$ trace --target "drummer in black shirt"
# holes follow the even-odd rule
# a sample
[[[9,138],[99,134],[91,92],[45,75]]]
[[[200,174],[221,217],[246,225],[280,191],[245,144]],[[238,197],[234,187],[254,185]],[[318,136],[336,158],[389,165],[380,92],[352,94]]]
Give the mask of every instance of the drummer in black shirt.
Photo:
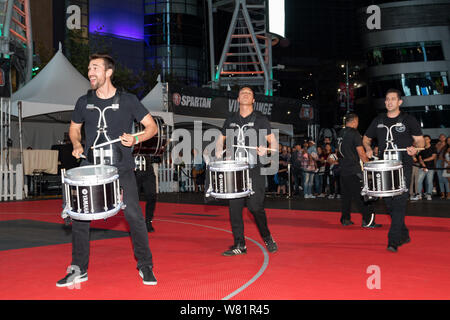
[[[359,119],[357,115],[353,113],[348,113],[345,118],[345,127],[339,134],[338,142],[339,152],[338,152],[341,169],[340,176],[340,180],[342,192],[342,198],[341,203],[342,209],[341,224],[344,226],[353,225],[350,214],[352,199],[357,205],[358,209],[362,215],[362,227],[367,228],[371,228],[380,227],[381,225],[375,223],[375,214],[371,212],[368,204],[364,202],[361,193],[363,185],[362,166],[361,161],[365,163],[369,160],[366,155],[362,142],[361,136],[358,130]]]
[[[89,59],[88,74],[92,90],[86,95],[79,98],[75,106],[69,130],[69,135],[73,145],[72,155],[78,159],[83,155],[87,160],[82,161],[81,166],[93,164],[88,162],[91,157],[89,151],[94,144],[100,114],[87,108],[89,102],[102,110],[112,105],[120,96],[119,109],[105,112],[105,121],[108,127],[108,135],[113,138],[120,137],[120,142],[113,145],[117,156],[116,161],[112,163],[118,170],[121,187],[123,191],[124,215],[130,227],[130,232],[135,255],[137,259],[137,267],[145,285],[156,285],[157,281],[153,273],[153,263],[144,219],[140,205],[134,169],[135,165],[132,155],[132,147],[139,141],[144,141],[154,136],[157,132],[157,127],[152,117],[145,108],[134,95],[120,91],[114,87],[111,81],[114,71],[114,61],[110,56],[102,54],[93,54]],[[72,223],[72,262],[67,271],[67,275],[56,283],[57,287],[67,287],[79,282],[87,281],[90,250],[90,221],[80,221],[74,219]],[[128,133],[132,130],[133,121],[138,121],[145,127],[144,132],[135,137]],[[84,124],[86,146],[81,145],[81,131]]]
[[[250,149],[248,151],[250,168],[249,173],[252,183],[253,194],[246,198],[230,199],[229,204],[230,221],[235,244],[221,255],[228,256],[233,256],[247,253],[244,235],[243,210],[245,204],[253,215],[260,234],[269,252],[275,252],[279,249],[272,237],[267,224],[266,214],[264,208],[265,184],[265,177],[261,172],[262,169],[259,157],[266,156],[268,148],[278,149],[278,143],[274,135],[271,131],[270,123],[266,117],[253,109],[254,101],[254,93],[252,89],[248,87],[243,87],[239,92],[238,102],[240,106],[239,111],[226,120],[222,129],[222,133],[219,137],[216,144],[216,157],[220,160],[223,156],[223,146],[227,139],[227,131],[233,130],[237,130],[237,126],[242,127],[248,125],[244,129],[253,131],[255,137],[259,140],[260,132],[264,132],[265,141],[256,141],[257,145],[250,146],[256,148],[256,152]],[[245,144],[247,146],[252,143],[251,139],[246,139]],[[267,149],[267,142],[270,144]],[[233,144],[237,144],[235,140]]]
[[[410,186],[413,160],[411,158],[417,154],[417,148],[424,148],[424,140],[420,126],[415,118],[411,115],[405,114],[400,111],[400,107],[403,102],[400,91],[396,89],[391,89],[387,91],[385,102],[387,113],[378,116],[372,121],[363,138],[363,144],[366,150],[366,154],[370,159],[373,154],[371,146],[372,141],[375,137],[378,141],[380,158],[384,158],[384,151],[386,147],[386,130],[385,126],[390,127],[397,125],[392,129],[393,141],[397,149],[406,149],[407,151],[401,151],[399,154],[403,167],[404,178],[406,186]],[[388,251],[397,252],[398,247],[411,241],[408,229],[405,224],[405,218],[408,195],[408,191],[401,195],[384,198],[388,211],[391,216],[391,224],[388,236]]]

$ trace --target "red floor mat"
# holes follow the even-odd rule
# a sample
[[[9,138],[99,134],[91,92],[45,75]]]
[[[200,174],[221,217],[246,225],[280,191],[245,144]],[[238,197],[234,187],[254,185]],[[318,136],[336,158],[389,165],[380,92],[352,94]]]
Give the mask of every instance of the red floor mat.
[[[386,251],[389,216],[377,215],[377,222],[384,226],[373,231],[360,228],[361,219],[359,215],[353,215],[354,226],[343,227],[338,223],[340,213],[284,210],[267,210],[270,229],[280,248],[279,252],[267,255],[261,247],[262,241],[249,213],[245,212],[245,233],[247,237],[248,254],[236,257],[223,257],[219,254],[232,244],[227,207],[162,203],[157,203],[154,225],[156,232],[149,235],[158,286],[144,286],[138,274],[129,237],[92,241],[88,282],[81,283],[79,289],[57,288],[54,283],[65,275],[65,270],[71,259],[71,244],[65,244],[23,249],[0,251],[0,299],[104,299],[199,300],[240,299],[246,300],[351,299],[450,299],[450,236],[450,219],[436,218],[407,217],[406,223],[410,230],[412,242],[400,248],[398,254]],[[27,219],[62,223],[59,215],[61,204],[59,200],[0,203],[0,220]],[[122,213],[105,221],[92,222],[92,227],[127,231],[128,227]],[[380,272],[380,289],[368,289],[367,282],[372,273],[368,273],[368,266],[376,266]]]

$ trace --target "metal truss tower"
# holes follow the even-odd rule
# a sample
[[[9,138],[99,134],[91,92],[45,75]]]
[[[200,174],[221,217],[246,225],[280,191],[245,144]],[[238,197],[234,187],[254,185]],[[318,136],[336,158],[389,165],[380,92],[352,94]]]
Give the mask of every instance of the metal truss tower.
[[[266,32],[266,4],[264,0],[208,0],[209,20],[209,31],[210,49],[211,83],[213,88],[226,87],[236,85],[241,86],[250,85],[256,88],[259,93],[263,93],[267,95],[272,95],[273,91],[272,64],[272,36]],[[215,57],[213,25],[213,12],[217,10],[223,10],[232,12],[232,16],[224,46],[217,67],[214,61]]]
[[[23,85],[32,78],[33,59],[33,44],[30,5],[30,0],[0,0],[0,53],[3,58],[11,58],[11,66],[14,66],[18,73],[18,79],[19,87]]]

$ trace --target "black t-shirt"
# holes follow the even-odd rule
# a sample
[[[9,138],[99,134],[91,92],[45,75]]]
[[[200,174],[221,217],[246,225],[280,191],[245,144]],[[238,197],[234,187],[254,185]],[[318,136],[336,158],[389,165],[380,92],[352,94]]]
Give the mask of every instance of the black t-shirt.
[[[116,139],[124,133],[131,133],[134,121],[140,122],[148,113],[147,109],[143,106],[136,96],[122,91],[120,98],[119,109],[114,111],[110,109],[105,112],[105,117],[107,128],[107,134],[111,140]],[[87,157],[90,148],[93,144],[97,135],[97,127],[100,115],[97,109],[92,110],[86,109],[87,105],[87,94],[78,99],[72,117],[72,121],[79,124],[84,123],[86,143],[84,147],[84,153]],[[126,169],[133,169],[135,165],[132,155],[132,147],[124,147],[120,141],[114,144],[120,151],[122,155],[122,159],[114,165],[119,168]],[[103,111],[107,107],[112,105],[114,97],[107,99],[102,99],[98,98],[94,91],[91,103]]]
[[[384,126],[390,127],[398,123],[403,125],[392,129],[393,141],[397,148],[401,149],[413,146],[414,141],[413,136],[421,136],[422,132],[421,128],[416,118],[408,114],[400,113],[400,115],[395,118],[390,118],[385,114],[380,115],[375,118],[370,125],[365,134],[365,136],[373,139],[376,138],[378,142],[380,159],[383,159],[383,153],[386,147],[386,142],[387,130]],[[403,164],[413,165],[412,157],[408,155],[406,151],[401,152],[401,157]]]
[[[260,145],[267,146],[267,141],[264,136],[271,134],[271,128],[269,120],[264,115],[257,111],[253,111],[251,114],[244,118],[238,112],[233,114],[233,115],[225,120],[222,130],[222,135],[227,136],[227,140],[229,140],[228,134],[230,129],[234,132],[230,133],[235,137],[231,144],[237,145],[239,127],[242,127],[247,124],[250,124],[244,128],[245,145],[253,147],[262,146]],[[260,166],[261,162],[255,149],[246,149],[248,153],[250,167]],[[235,147],[232,150],[232,157],[234,157]],[[239,152],[244,153],[243,149],[239,149]],[[256,162],[255,159],[259,159]]]
[[[362,172],[359,156],[357,152],[356,147],[363,145],[361,136],[359,132],[355,128],[345,127],[339,134],[339,138],[343,140],[340,145],[339,150],[341,154],[341,158],[339,160],[341,171],[341,175],[344,176],[354,175]]]
[[[286,179],[288,178],[288,174],[287,170],[288,168],[289,157],[286,153],[286,155],[280,154],[279,159],[279,171],[281,170],[285,170],[287,171],[280,172],[278,172],[278,175],[283,178]]]
[[[423,160],[430,157],[434,154],[437,154],[437,150],[436,150],[435,146],[430,146],[430,147],[423,150],[419,153],[419,155],[422,159]],[[431,161],[424,161],[426,168],[431,169],[435,167],[434,162],[434,160],[429,160]]]

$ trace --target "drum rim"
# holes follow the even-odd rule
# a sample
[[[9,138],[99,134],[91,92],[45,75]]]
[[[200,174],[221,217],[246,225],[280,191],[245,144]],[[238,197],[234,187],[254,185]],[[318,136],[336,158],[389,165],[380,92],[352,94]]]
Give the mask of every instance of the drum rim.
[[[234,193],[220,193],[212,192],[208,193],[208,196],[219,199],[232,199],[244,197],[250,195],[252,192],[252,190],[246,190],[246,191]]]
[[[84,220],[82,221],[91,220],[96,220],[105,219],[112,216],[116,215],[121,209],[123,202],[119,202],[117,206],[110,210],[104,212],[86,213],[80,213],[72,211],[67,208],[64,209],[65,214],[66,213],[72,218],[76,220]]]
[[[409,190],[401,186],[401,188],[393,190],[385,191],[387,190],[381,191],[362,190],[361,195],[365,195],[377,197],[391,197],[400,195],[408,191]]]

